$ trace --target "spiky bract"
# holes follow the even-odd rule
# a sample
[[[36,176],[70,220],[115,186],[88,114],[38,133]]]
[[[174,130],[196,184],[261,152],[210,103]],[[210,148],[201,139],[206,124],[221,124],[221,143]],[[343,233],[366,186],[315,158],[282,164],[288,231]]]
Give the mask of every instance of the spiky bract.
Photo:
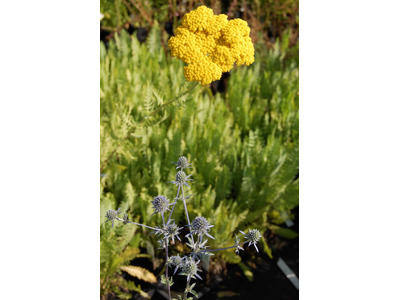
[[[124,213],[123,222],[125,224],[126,224],[130,222],[129,218],[128,217],[128,213],[126,213],[125,215]]]
[[[184,227],[179,227],[175,224],[174,220],[170,219],[166,225],[165,230],[166,230],[165,235],[166,237],[171,238],[173,243],[174,243],[175,236],[179,241],[181,241],[179,237],[179,230],[180,230]]]
[[[240,237],[236,237],[238,236],[235,233],[235,237],[234,239],[236,248],[235,253],[239,254],[240,250],[245,250],[239,245],[240,243]]]

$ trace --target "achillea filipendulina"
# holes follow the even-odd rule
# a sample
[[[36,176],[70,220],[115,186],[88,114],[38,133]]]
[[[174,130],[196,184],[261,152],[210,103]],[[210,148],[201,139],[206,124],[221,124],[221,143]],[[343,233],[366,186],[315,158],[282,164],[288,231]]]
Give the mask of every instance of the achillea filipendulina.
[[[205,6],[201,6],[184,16],[182,25],[177,28],[175,37],[170,38],[168,44],[171,49],[171,55],[181,60],[187,64],[184,68],[184,72],[186,80],[191,81],[199,81],[203,86],[221,78],[222,72],[227,72],[232,69],[235,62],[239,65],[249,65],[254,62],[254,46],[249,36],[250,30],[246,21],[240,19],[236,19],[228,21],[226,15],[222,14],[217,16],[213,14],[213,10]]]

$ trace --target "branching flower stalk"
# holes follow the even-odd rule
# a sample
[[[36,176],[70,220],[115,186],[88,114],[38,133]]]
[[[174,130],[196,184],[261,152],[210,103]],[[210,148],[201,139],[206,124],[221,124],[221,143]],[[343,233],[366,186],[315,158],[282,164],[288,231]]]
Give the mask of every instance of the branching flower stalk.
[[[210,232],[213,227],[206,218],[202,216],[197,216],[191,223],[187,209],[186,200],[190,199],[191,195],[185,197],[184,186],[190,188],[188,182],[194,180],[185,174],[184,169],[189,168],[186,157],[181,156],[175,165],[180,169],[177,173],[174,181],[170,182],[179,187],[173,203],[164,195],[155,196],[151,202],[154,210],[154,214],[161,213],[162,222],[162,226],[153,227],[130,221],[127,214],[124,215],[123,219],[119,218],[120,208],[116,211],[111,209],[106,213],[107,221],[112,221],[112,228],[115,220],[121,221],[125,224],[132,224],[148,228],[154,230],[151,234],[161,235],[162,237],[158,242],[161,249],[165,248],[165,260],[166,262],[165,275],[162,275],[161,282],[167,286],[169,300],[178,300],[176,299],[171,299],[171,293],[170,288],[173,284],[173,279],[169,275],[169,267],[174,268],[174,274],[180,269],[179,275],[184,275],[187,279],[186,287],[184,293],[183,300],[189,300],[194,298],[187,296],[191,294],[198,297],[194,289],[195,283],[190,285],[191,279],[202,279],[198,273],[202,271],[197,267],[201,260],[201,255],[215,255],[211,252],[236,248],[235,252],[239,254],[239,250],[244,250],[241,246],[246,244],[253,245],[258,253],[257,243],[261,237],[260,231],[256,229],[249,229],[247,234],[241,230],[240,233],[244,234],[245,241],[240,243],[240,238],[235,234],[234,240],[236,244],[230,247],[215,249],[207,249],[208,238],[203,241],[203,237],[214,239]],[[186,226],[189,227],[189,233],[185,235],[186,243],[192,251],[188,255],[183,257],[177,256],[168,257],[168,248],[170,241],[174,244],[177,237],[181,242],[180,231],[184,227],[179,227],[171,217],[178,200],[182,200],[184,206],[187,222]],[[165,215],[166,211],[170,211],[167,221]],[[172,205],[172,209],[168,209]]]

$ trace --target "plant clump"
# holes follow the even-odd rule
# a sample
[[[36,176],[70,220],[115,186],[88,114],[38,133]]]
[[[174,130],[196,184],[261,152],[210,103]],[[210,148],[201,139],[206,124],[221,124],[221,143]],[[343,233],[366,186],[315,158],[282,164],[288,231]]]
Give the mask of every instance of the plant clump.
[[[190,225],[189,215],[187,210],[186,201],[191,195],[185,197],[183,187],[183,185],[187,185],[188,177],[183,170],[177,172],[175,180],[173,183],[179,186],[177,194],[174,203],[170,203],[166,196],[161,195],[155,196],[152,202],[154,213],[160,213],[162,217],[162,225],[156,227],[152,227],[142,224],[129,221],[127,213],[122,220],[116,216],[120,213],[120,208],[116,211],[111,209],[105,214],[109,221],[119,220],[126,224],[132,224],[153,229],[155,234],[162,237],[156,242],[161,246],[157,249],[165,249],[166,256],[165,260],[167,267],[165,273],[161,277],[161,282],[167,286],[168,290],[168,299],[172,300],[171,295],[170,288],[173,284],[172,277],[168,277],[168,267],[175,267],[174,275],[179,268],[181,272],[177,275],[182,275],[187,277],[187,284],[184,293],[184,300],[190,300],[189,293],[197,297],[197,293],[193,290],[195,284],[189,285],[191,279],[203,279],[197,274],[201,271],[198,266],[202,257],[213,255],[212,251],[217,251],[236,248],[236,253],[243,249],[241,246],[247,243],[254,244],[257,250],[256,244],[261,237],[261,233],[256,229],[252,230],[250,229],[248,235],[241,231],[239,231],[245,235],[246,241],[241,243],[235,234],[235,245],[226,248],[214,249],[208,249],[206,245],[208,240],[203,240],[203,234],[213,239],[209,232],[214,225],[210,225],[209,221],[204,216],[196,216]],[[177,255],[168,257],[168,247],[171,241],[173,245],[176,238],[180,240],[179,231],[184,227],[179,227],[171,217],[173,211],[178,200],[182,200],[184,207],[190,232],[185,237],[189,240],[185,243],[191,248],[191,253],[183,257]],[[184,167],[189,167],[186,157],[180,157],[175,164]],[[164,215],[168,209],[170,212],[167,222]],[[172,211],[167,207],[173,205]],[[194,235],[198,235],[196,241]],[[182,299],[181,294],[177,298]]]

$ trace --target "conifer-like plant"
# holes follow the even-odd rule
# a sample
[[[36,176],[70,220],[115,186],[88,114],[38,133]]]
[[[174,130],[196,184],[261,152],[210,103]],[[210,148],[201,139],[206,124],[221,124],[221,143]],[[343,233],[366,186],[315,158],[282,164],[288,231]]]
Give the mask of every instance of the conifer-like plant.
[[[153,204],[154,214],[160,213],[162,218],[162,224],[154,228],[143,224],[132,222],[128,219],[128,214],[124,215],[123,219],[119,218],[120,210],[108,210],[106,216],[113,226],[115,220],[121,221],[125,224],[132,224],[149,228],[154,230],[153,233],[161,237],[159,241],[160,249],[165,249],[166,260],[166,268],[165,273],[161,277],[161,282],[167,286],[169,300],[189,300],[194,298],[187,295],[191,294],[199,298],[194,289],[196,283],[190,284],[191,279],[198,280],[203,278],[197,273],[202,271],[198,267],[202,255],[210,256],[215,254],[211,252],[236,248],[234,252],[239,253],[240,250],[245,250],[241,247],[248,242],[250,247],[253,244],[258,253],[257,243],[261,237],[261,233],[256,229],[249,229],[247,234],[240,230],[246,240],[240,244],[240,239],[235,233],[234,245],[229,247],[216,249],[208,249],[207,243],[208,239],[203,239],[203,237],[215,238],[211,235],[213,227],[205,217],[201,216],[197,216],[191,224],[186,204],[191,195],[185,197],[184,189],[184,185],[190,188],[187,182],[194,179],[189,179],[190,175],[186,176],[184,169],[190,168],[186,157],[181,156],[176,164],[176,169],[180,169],[177,173],[175,181],[170,182],[177,186],[178,190],[173,203],[170,203],[167,197],[162,195],[155,196],[151,203]],[[179,227],[171,217],[175,207],[179,200],[183,202],[188,226],[190,231],[185,237],[188,241],[185,243],[190,247],[191,251],[189,255],[181,257],[178,255],[168,257],[168,245],[171,240],[173,245],[176,238],[180,240],[180,231],[184,227]],[[183,293],[183,298],[179,294],[178,299],[172,299],[170,289],[174,282],[172,276],[169,276],[169,267],[174,268],[174,275],[180,269],[179,275],[187,276],[186,290]],[[169,210],[168,219],[165,214]]]

